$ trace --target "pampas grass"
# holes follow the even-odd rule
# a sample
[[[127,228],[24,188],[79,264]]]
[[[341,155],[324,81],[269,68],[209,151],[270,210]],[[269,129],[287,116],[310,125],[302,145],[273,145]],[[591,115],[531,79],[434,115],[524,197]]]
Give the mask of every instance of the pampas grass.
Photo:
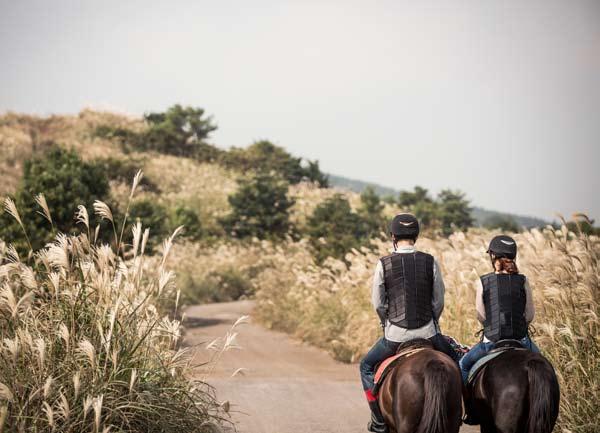
[[[202,381],[189,381],[191,354],[188,349],[180,347],[181,325],[164,311],[164,305],[171,305],[176,293],[171,271],[164,265],[179,228],[165,243],[161,266],[156,267],[143,253],[148,231],[138,223],[131,231],[132,242],[123,243],[123,249],[114,249],[89,238],[89,217],[81,205],[76,216],[88,232],[77,235],[58,234],[55,240],[23,262],[14,249],[0,241],[0,404],[0,432],[137,432],[214,431],[221,422],[222,410],[215,400],[213,390]],[[99,215],[112,221],[116,245],[118,240],[116,226],[111,210],[105,203],[97,202],[93,206]],[[42,195],[37,199],[50,221],[51,216]],[[21,218],[13,204],[7,202],[6,207],[15,218]]]
[[[530,279],[537,311],[532,336],[539,344],[544,355],[553,363],[560,381],[562,396],[559,428],[564,432],[593,433],[600,424],[600,413],[597,406],[600,393],[600,274],[599,270],[600,240],[596,237],[570,232],[564,226],[559,229],[532,230],[515,236],[520,248],[518,261],[519,269]],[[252,282],[257,288],[257,318],[266,326],[292,333],[299,338],[326,349],[336,358],[348,362],[357,362],[381,334],[377,317],[370,303],[370,290],[374,267],[379,257],[389,253],[390,243],[375,240],[376,250],[354,250],[347,255],[348,269],[342,261],[329,259],[322,267],[315,266],[303,243],[289,243],[280,247],[266,247],[260,257],[265,269]],[[479,276],[490,271],[489,259],[485,253],[488,241],[497,233],[472,229],[469,233],[456,233],[448,238],[433,239],[421,238],[417,244],[419,249],[432,253],[439,260],[446,286],[445,307],[441,322],[443,332],[469,344],[477,342],[475,334],[482,326],[476,319],[475,294]]]

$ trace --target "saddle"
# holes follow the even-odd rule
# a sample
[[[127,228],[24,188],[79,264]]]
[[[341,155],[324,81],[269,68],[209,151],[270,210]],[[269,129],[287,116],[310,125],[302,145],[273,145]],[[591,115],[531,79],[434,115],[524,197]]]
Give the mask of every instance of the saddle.
[[[386,359],[379,364],[376,370],[374,381],[373,395],[377,395],[380,387],[384,380],[395,365],[401,360],[411,356],[426,349],[434,347],[426,340],[423,341],[419,340],[410,341],[401,345],[397,350],[396,354]]]
[[[518,340],[507,339],[503,340],[499,340],[489,352],[475,363],[469,371],[467,382],[467,387],[471,386],[478,375],[486,365],[489,362],[500,355],[508,351],[515,350],[527,350]]]

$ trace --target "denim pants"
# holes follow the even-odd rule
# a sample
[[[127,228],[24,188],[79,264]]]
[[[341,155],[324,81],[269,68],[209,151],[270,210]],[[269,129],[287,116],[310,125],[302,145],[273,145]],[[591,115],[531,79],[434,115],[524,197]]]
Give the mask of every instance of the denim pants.
[[[371,390],[374,386],[374,377],[377,366],[384,360],[396,354],[398,348],[401,343],[388,340],[382,337],[375,344],[367,354],[360,362],[360,375],[364,391]],[[458,362],[458,356],[441,334],[437,334],[430,339],[435,349],[444,353],[451,357],[456,362]]]
[[[459,363],[464,384],[467,382],[469,371],[477,361],[487,354],[494,346],[494,342],[483,342],[483,341],[473,346],[461,359]],[[519,341],[527,348],[533,352],[537,353],[541,352],[535,344],[528,336]]]
[[[397,349],[401,343],[389,341],[382,336],[375,344],[361,361],[360,364],[360,375],[364,391],[371,390],[374,386],[374,376],[377,365],[387,358],[392,356],[396,353]]]

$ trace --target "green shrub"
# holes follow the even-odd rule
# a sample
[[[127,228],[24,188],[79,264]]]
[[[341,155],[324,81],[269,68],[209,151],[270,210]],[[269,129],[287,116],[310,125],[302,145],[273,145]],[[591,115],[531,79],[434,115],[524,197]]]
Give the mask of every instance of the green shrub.
[[[234,148],[222,154],[220,160],[225,166],[242,172],[254,171],[273,172],[277,173],[291,184],[296,184],[304,180],[306,180],[318,183],[322,187],[328,187],[328,177],[321,172],[317,161],[307,161],[305,166],[302,158],[293,156],[284,149],[266,140],[262,140],[254,143],[246,148]]]
[[[416,185],[413,191],[401,191],[398,198],[398,204],[403,211],[410,211],[420,220],[420,225],[428,231],[433,233],[438,217],[438,208],[437,204],[430,196],[428,190]]]
[[[438,195],[439,217],[443,233],[446,237],[456,231],[464,231],[473,225],[473,219],[471,216],[471,209],[469,205],[469,201],[465,199],[465,194],[459,191],[454,191],[446,189],[441,191]]]
[[[184,227],[182,235],[193,240],[198,240],[203,237],[204,233],[201,222],[197,213],[192,209],[184,205],[178,205],[172,212],[169,218],[169,222],[170,232],[180,226]]]
[[[93,163],[102,169],[109,180],[120,182],[126,184],[130,183],[138,171],[143,166],[143,162],[129,159],[119,159],[111,157],[106,158],[96,159]],[[142,177],[138,187],[144,191],[156,193],[160,192],[159,187],[147,177]]]
[[[593,235],[600,236],[600,227],[595,226],[595,220],[591,219],[584,214],[576,213],[570,221],[563,221],[568,229],[576,233],[580,233],[585,234],[589,236]]]
[[[438,231],[447,236],[458,230],[464,231],[473,225],[473,220],[471,216],[471,209],[468,201],[463,193],[459,191],[446,190],[442,190],[435,200],[430,196],[428,190],[417,185],[413,191],[401,191],[398,198],[398,204],[403,210],[412,212],[419,220],[426,233],[432,234]]]
[[[15,196],[15,203],[22,217],[24,228],[30,239],[27,240],[19,224],[5,212],[0,217],[0,238],[11,240],[20,252],[29,251],[28,240],[34,249],[39,249],[52,239],[54,230],[64,233],[73,233],[76,225],[74,217],[79,203],[92,203],[96,200],[106,201],[109,195],[109,184],[104,170],[100,166],[82,161],[75,152],[55,147],[40,156],[27,161],[24,167],[24,173]],[[45,200],[51,211],[51,223],[44,215],[45,211],[36,201],[36,195],[44,193]]]
[[[277,177],[264,173],[259,173],[247,178],[239,179],[239,190],[228,198],[232,210],[230,214],[220,220],[221,224],[226,232],[237,238],[256,237],[260,239],[283,238],[290,231],[289,212],[294,201],[287,196],[288,184]]]
[[[153,112],[145,114],[144,118],[148,124],[148,129],[140,133],[124,128],[107,125],[101,125],[94,130],[93,135],[98,137],[117,140],[125,152],[134,150],[149,151],[154,151],[165,154],[193,158],[200,161],[208,162],[217,160],[223,151],[205,142],[213,131],[217,129],[211,117],[205,117],[203,108],[185,107],[178,104],[171,107],[164,112]]]
[[[149,227],[152,233],[152,237],[149,240],[149,246],[153,247],[165,237],[169,235],[169,228],[166,208],[152,199],[144,198],[133,201],[131,204],[129,211],[129,220],[132,225],[139,220],[143,227]]]
[[[100,125],[92,132],[92,136],[112,140],[118,142],[124,152],[130,152],[141,146],[141,135],[132,130],[121,127],[116,127],[109,125]]]
[[[205,118],[203,108],[183,107],[178,104],[169,108],[165,113],[149,113],[144,116],[149,125],[149,129],[140,137],[139,147],[144,150],[153,150],[158,152],[177,156],[190,157],[202,161],[213,161],[217,159],[221,151],[215,147],[204,142],[217,127],[210,117]]]
[[[321,263],[328,257],[342,259],[353,248],[359,248],[368,242],[370,230],[367,224],[357,213],[353,212],[347,199],[342,194],[337,194],[317,206],[312,214],[308,219],[304,231],[309,237],[317,262]]]
[[[387,232],[387,222],[383,215],[384,204],[381,201],[379,196],[372,187],[367,187],[361,194],[361,206],[358,213],[362,219],[368,233],[367,236],[370,237],[378,236],[382,232]]]

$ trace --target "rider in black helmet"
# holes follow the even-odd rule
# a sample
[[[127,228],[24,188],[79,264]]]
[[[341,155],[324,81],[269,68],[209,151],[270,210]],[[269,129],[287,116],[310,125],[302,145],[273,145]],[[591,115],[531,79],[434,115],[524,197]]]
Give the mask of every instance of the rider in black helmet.
[[[429,339],[437,350],[444,352],[457,361],[457,355],[439,331],[437,323],[443,310],[445,289],[439,267],[433,256],[417,250],[414,245],[419,234],[419,222],[413,215],[405,213],[395,216],[390,225],[390,234],[393,246],[391,254],[381,258],[376,266],[372,288],[372,302],[384,330],[384,336],[379,339],[361,362],[360,369],[362,383],[372,414],[367,430],[379,433],[387,432],[387,428],[376,398],[373,392],[375,371],[378,364],[387,358],[394,355],[401,343],[417,338]]]
[[[535,315],[532,293],[527,278],[519,272],[515,262],[517,254],[517,245],[514,239],[505,235],[500,235],[493,238],[490,243],[487,252],[490,256],[493,272],[481,276],[476,296],[476,307],[478,319],[484,326],[482,341],[472,347],[459,363],[464,382],[466,383],[469,371],[473,365],[493,348],[495,343],[502,339],[510,339],[519,340],[523,346],[535,352],[540,352],[528,335],[528,327]],[[464,423],[473,424],[477,422],[471,413],[468,413]]]

